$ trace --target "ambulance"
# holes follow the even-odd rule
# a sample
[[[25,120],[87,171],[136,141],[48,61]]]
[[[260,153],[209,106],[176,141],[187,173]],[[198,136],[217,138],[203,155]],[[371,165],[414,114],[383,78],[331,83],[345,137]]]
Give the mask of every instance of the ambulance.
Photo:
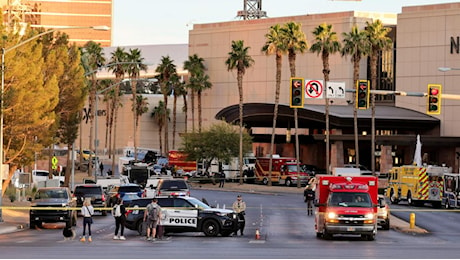
[[[444,182],[443,177],[445,173],[452,173],[452,167],[438,166],[426,166],[404,165],[406,166],[394,167],[389,171],[389,178],[386,196],[389,197],[392,204],[397,204],[401,201],[407,201],[409,205],[422,205],[426,203],[431,203],[433,207],[437,208],[441,206]]]
[[[331,239],[333,235],[339,234],[342,235],[359,235],[363,238],[370,241],[374,240],[377,233],[378,201],[378,178],[374,176],[346,176],[316,175],[316,194],[315,229],[317,238]]]
[[[271,179],[272,183],[277,183],[281,185],[291,186],[292,185],[297,185],[298,181],[300,181],[302,185],[306,185],[311,177],[309,174],[303,171],[299,164],[300,172],[297,171],[297,162],[295,158],[285,157],[272,157],[272,168]],[[256,161],[255,174],[255,179],[257,182],[261,182],[266,185],[268,184],[270,177],[269,171],[270,161],[270,157],[257,157]]]

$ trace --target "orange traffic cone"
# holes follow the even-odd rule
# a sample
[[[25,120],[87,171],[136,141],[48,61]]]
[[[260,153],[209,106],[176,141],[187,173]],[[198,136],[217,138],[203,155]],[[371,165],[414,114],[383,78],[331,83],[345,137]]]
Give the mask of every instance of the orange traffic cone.
[[[260,238],[260,233],[258,229],[256,229],[255,236],[255,240],[259,240]]]

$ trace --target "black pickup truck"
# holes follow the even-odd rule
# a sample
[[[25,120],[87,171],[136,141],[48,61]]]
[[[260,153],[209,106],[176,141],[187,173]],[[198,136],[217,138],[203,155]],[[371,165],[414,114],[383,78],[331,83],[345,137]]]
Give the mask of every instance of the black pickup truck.
[[[76,199],[72,197],[70,190],[66,187],[47,187],[43,188],[39,188],[32,198],[30,198],[31,203],[31,207],[36,208],[29,211],[30,217],[30,228],[41,227],[43,222],[48,223],[65,222],[67,227],[76,226],[77,220],[77,211],[75,210],[76,204]]]

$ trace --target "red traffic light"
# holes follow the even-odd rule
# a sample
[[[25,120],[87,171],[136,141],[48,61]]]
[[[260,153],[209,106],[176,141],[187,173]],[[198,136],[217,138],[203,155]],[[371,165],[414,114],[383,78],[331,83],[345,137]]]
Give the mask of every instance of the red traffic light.
[[[438,95],[439,93],[439,89],[435,88],[431,88],[430,91],[430,95]]]

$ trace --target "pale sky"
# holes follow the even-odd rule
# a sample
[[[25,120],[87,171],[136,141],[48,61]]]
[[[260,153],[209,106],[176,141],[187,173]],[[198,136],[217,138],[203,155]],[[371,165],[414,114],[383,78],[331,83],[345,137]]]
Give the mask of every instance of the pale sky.
[[[188,43],[188,31],[196,24],[240,20],[237,16],[237,12],[244,9],[244,0],[114,0],[113,21],[113,46],[153,45],[158,44],[181,44]],[[347,0],[262,0],[262,10],[267,12],[268,17],[277,17],[346,11],[368,11],[394,13],[400,13],[403,6],[405,6],[460,2],[460,0],[363,0],[359,1]]]

